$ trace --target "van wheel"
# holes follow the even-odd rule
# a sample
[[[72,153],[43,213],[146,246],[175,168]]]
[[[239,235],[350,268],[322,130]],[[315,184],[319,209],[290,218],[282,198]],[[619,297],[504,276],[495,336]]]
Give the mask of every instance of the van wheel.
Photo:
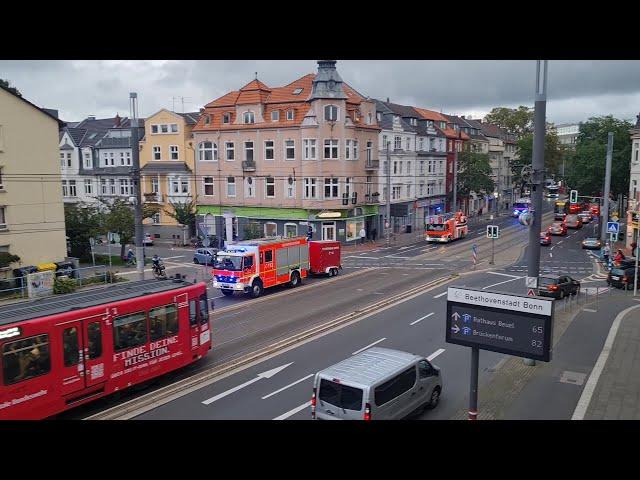
[[[258,279],[253,282],[253,283],[250,289],[249,296],[252,298],[257,298],[262,294],[263,290],[263,286],[262,282]]]
[[[197,258],[194,258],[193,263],[197,265],[199,265],[199,262]]]
[[[332,269],[333,271],[333,276],[338,276],[339,272],[337,268]]]
[[[299,273],[296,271],[294,271],[291,276],[290,285],[293,289],[294,288],[300,285],[301,281]]]
[[[221,289],[223,295],[228,296],[232,296],[234,292],[232,291],[234,290],[226,289]]]
[[[440,387],[435,387],[433,391],[429,402],[427,405],[427,409],[431,409],[435,408],[438,404],[440,400],[440,395],[441,391]]]

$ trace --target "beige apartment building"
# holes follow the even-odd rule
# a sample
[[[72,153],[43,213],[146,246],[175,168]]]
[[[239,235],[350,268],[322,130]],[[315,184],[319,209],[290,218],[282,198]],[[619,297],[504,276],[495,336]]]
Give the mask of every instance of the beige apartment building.
[[[334,61],[318,61],[318,74],[309,74],[283,87],[271,88],[256,79],[240,89],[229,93],[206,105],[193,132],[196,153],[198,220],[200,232],[217,236],[219,240],[252,236],[286,236],[305,235],[312,229],[312,238],[356,242],[362,227],[369,231],[375,226],[379,233],[377,180],[378,158],[377,147],[379,128],[377,124],[375,102],[363,96],[341,80]]]
[[[168,240],[188,238],[187,234],[174,218],[166,213],[173,210],[172,204],[188,203],[195,199],[195,151],[192,139],[192,130],[197,121],[199,113],[177,113],[164,109],[145,119],[145,136],[140,142],[140,159],[143,201],[159,205],[161,209],[153,218],[144,220],[144,231],[161,240]]]
[[[23,98],[0,86],[0,251],[19,256],[21,261],[0,266],[0,278],[12,278],[12,270],[16,268],[63,261],[67,254],[63,202],[60,178],[59,147],[59,120]]]

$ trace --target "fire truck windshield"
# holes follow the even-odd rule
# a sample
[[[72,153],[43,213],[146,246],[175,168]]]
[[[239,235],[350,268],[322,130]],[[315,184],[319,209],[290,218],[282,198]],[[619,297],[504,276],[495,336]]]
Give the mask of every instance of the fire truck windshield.
[[[214,266],[214,268],[223,270],[238,271],[242,270],[242,257],[238,256],[234,256],[221,254],[218,254]]]
[[[445,224],[428,224],[426,230],[431,231],[446,231],[447,229]]]

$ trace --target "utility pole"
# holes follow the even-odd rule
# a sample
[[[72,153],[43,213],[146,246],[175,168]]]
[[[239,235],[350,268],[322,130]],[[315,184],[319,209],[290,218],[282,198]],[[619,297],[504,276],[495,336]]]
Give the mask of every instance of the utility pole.
[[[386,181],[387,185],[386,212],[386,223],[385,227],[386,233],[386,243],[387,247],[390,246],[390,235],[391,223],[390,219],[391,209],[391,177],[390,150],[389,152],[390,141],[387,141],[386,147],[387,167],[387,176]]]
[[[544,174],[544,152],[546,128],[546,109],[548,60],[542,61],[538,60],[536,70],[536,82],[534,124],[534,133],[532,157],[531,203],[534,211],[532,221],[529,227],[529,236],[527,272],[527,276],[536,278],[536,288],[538,282],[540,258],[540,248],[539,235],[542,225],[542,209]],[[525,365],[535,365],[535,360],[525,358]]]
[[[137,105],[137,93],[131,91],[130,95],[131,123],[131,136],[132,158],[133,182],[135,205],[134,214],[135,236],[135,253],[137,264],[137,269],[139,280],[144,280],[144,258],[143,235],[142,212],[142,192],[139,150],[139,131]]]
[[[454,141],[454,150],[453,173],[453,207],[452,212],[458,212],[457,205],[457,174],[458,156],[458,152],[457,143],[458,142]]]
[[[606,241],[607,229],[607,224],[609,217],[609,200],[611,176],[613,144],[613,132],[608,132],[608,136],[606,160],[604,195],[603,207],[602,209],[601,216],[602,220],[600,225],[601,239],[604,243]]]

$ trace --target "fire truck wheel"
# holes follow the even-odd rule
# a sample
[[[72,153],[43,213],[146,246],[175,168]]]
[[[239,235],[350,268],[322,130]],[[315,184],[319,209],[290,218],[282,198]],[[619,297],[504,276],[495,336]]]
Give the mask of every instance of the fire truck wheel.
[[[228,296],[233,296],[233,290],[227,289],[221,289],[223,295]]]
[[[250,297],[252,298],[256,298],[260,296],[262,294],[263,290],[263,286],[262,282],[258,279],[253,282],[253,283],[249,292]]]
[[[332,268],[331,271],[331,276],[337,276],[339,273],[337,268]]]
[[[295,288],[301,284],[300,276],[298,272],[296,271],[294,271],[291,276],[290,286]]]

